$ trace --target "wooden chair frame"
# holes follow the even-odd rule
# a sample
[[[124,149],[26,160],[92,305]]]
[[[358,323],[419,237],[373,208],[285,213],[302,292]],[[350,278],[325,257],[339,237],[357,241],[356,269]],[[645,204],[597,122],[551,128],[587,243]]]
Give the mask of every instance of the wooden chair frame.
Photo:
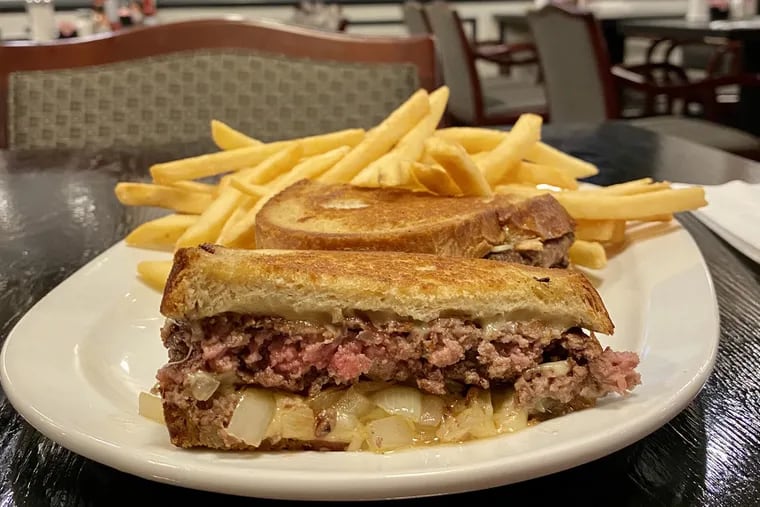
[[[472,44],[464,30],[462,22],[457,10],[451,9],[451,14],[454,19],[459,42],[465,50],[467,61],[468,76],[474,97],[473,111],[474,115],[473,121],[468,122],[463,119],[451,117],[452,123],[480,125],[480,126],[513,124],[523,112],[530,112],[546,116],[545,109],[525,111],[491,116],[485,114],[485,104],[479,74],[476,67],[477,58],[485,58],[478,51],[476,47]],[[499,59],[495,56],[486,59],[501,65],[508,64],[511,54],[503,53],[503,59]],[[531,49],[526,45],[514,48],[514,54]]]
[[[571,7],[552,4],[530,13],[529,16],[541,17],[554,12],[583,21],[589,34],[599,75],[602,81],[606,118],[611,119],[621,118],[621,107],[619,93],[623,86],[642,92],[645,96],[647,105],[643,116],[654,115],[654,96],[665,96],[670,103],[675,99],[697,101],[703,104],[706,120],[716,121],[716,111],[715,92],[718,87],[730,85],[760,86],[760,76],[753,74],[733,74],[729,76],[710,77],[698,82],[689,82],[683,70],[672,64],[666,62],[645,64],[626,67],[621,65],[612,66],[602,32],[601,27],[593,13],[586,11],[581,11]],[[655,71],[661,71],[677,78],[664,83],[658,83],[653,77]]]

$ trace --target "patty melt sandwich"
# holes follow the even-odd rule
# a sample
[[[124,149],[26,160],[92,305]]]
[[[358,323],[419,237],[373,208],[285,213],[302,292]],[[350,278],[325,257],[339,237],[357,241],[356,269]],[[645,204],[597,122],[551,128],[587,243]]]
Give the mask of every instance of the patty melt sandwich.
[[[464,441],[519,430],[531,422],[592,406],[596,400],[611,393],[625,394],[639,383],[637,354],[601,348],[593,332],[611,334],[614,327],[596,290],[582,274],[568,270],[552,270],[483,260],[408,253],[311,251],[232,250],[208,245],[177,250],[160,308],[167,320],[161,332],[170,360],[157,374],[164,416],[173,443],[178,446],[223,449],[297,449],[385,451],[414,445]]]
[[[491,197],[447,197],[401,189],[381,188],[365,188],[342,184],[326,184],[311,180],[302,180],[285,189],[267,202],[257,214],[255,235],[257,248],[273,249],[360,250],[415,252],[460,257],[485,258],[544,267],[567,267],[569,249],[574,239],[574,221],[556,199],[549,195],[528,198],[514,195],[495,195]]]

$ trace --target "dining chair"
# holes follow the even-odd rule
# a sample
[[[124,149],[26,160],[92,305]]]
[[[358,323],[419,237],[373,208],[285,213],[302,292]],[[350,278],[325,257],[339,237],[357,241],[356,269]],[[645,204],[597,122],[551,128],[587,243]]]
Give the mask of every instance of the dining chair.
[[[13,149],[136,146],[183,142],[209,142],[209,121],[215,118],[262,140],[290,138],[353,127],[372,127],[419,88],[433,89],[435,85],[434,45],[431,36],[401,37],[380,37],[332,33],[265,21],[201,20],[153,26],[74,40],[35,44],[20,42],[0,46],[0,147]]]
[[[444,82],[449,86],[450,92],[448,112],[453,122],[468,125],[498,125],[514,123],[522,113],[529,112],[544,115],[546,110],[546,101],[542,83],[514,79],[508,76],[500,75],[482,78],[476,67],[476,61],[484,55],[483,51],[479,52],[465,34],[458,13],[445,2],[434,1],[424,5],[424,12],[431,28],[441,59],[441,64]],[[500,65],[510,61],[506,56],[505,59],[493,58],[489,60]]]
[[[424,7],[420,2],[413,0],[407,0],[402,5],[402,10],[404,25],[407,31],[411,35],[422,35],[431,34],[432,32],[429,22],[425,14]]]
[[[742,65],[742,45],[739,41],[727,40],[677,40],[662,38],[651,42],[647,54],[647,62],[653,63],[662,62],[674,65],[681,69],[680,73],[666,76],[667,78],[674,77],[677,84],[697,83],[705,79],[729,76],[741,76],[744,72]],[[740,100],[740,87],[736,85],[727,85],[715,88],[715,96],[708,99],[709,104],[706,109],[701,97],[692,97],[677,104],[674,100],[669,101],[670,108],[679,105],[684,114],[693,116],[708,115],[711,120],[723,122],[730,121],[731,116],[735,114]]]
[[[600,27],[592,13],[558,5],[548,5],[540,9],[528,12],[528,19],[539,54],[546,86],[551,123],[595,123],[610,120],[623,120],[640,127],[663,134],[684,138],[695,142],[754,158],[760,154],[760,140],[749,133],[711,121],[674,115],[665,115],[630,118],[623,118],[620,97],[622,88],[627,87],[651,97],[662,95],[680,98],[705,94],[716,87],[737,81],[736,76],[706,79],[697,84],[663,84],[652,81],[650,74],[655,67],[667,70],[669,65],[634,66],[630,67],[611,66]],[[738,81],[749,82],[757,78],[746,76]]]
[[[536,66],[538,62],[534,45],[528,42],[507,44],[502,41],[480,40],[473,38],[468,40],[475,58],[498,64],[501,74],[509,74],[513,67],[530,66]],[[433,34],[431,26],[426,14],[424,5],[420,2],[415,0],[406,0],[402,5],[403,19],[407,32],[411,35]],[[464,25],[460,19],[460,24]]]

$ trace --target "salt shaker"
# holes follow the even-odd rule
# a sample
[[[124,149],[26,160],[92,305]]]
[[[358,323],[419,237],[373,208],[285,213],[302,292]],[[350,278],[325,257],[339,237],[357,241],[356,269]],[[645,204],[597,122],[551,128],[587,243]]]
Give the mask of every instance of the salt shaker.
[[[687,7],[686,20],[692,22],[704,22],[709,20],[709,6],[707,0],[689,0]]]
[[[730,15],[731,19],[736,19],[738,20],[752,18],[757,14],[757,5],[756,0],[732,0],[730,6]]]
[[[26,0],[26,9],[29,21],[30,33],[32,41],[47,41],[56,39],[58,35],[58,31],[54,16],[55,12],[53,0]]]

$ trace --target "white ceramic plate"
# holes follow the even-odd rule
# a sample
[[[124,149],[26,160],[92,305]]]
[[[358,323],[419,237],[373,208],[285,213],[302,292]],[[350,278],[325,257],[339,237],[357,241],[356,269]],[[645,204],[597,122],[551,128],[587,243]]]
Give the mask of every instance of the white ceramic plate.
[[[2,387],[15,408],[40,432],[77,453],[120,470],[150,479],[199,489],[243,495],[285,499],[380,499],[453,493],[513,483],[570,468],[618,450],[657,429],[683,409],[698,392],[712,369],[719,333],[717,305],[709,274],[697,247],[686,231],[676,225],[672,232],[634,244],[609,262],[607,269],[592,273],[618,330],[613,338],[599,337],[618,350],[634,350],[640,354],[642,383],[629,398],[611,396],[594,408],[545,422],[515,434],[461,445],[424,448],[383,455],[367,453],[228,453],[180,450],[170,445],[165,427],[137,415],[137,393],[150,387],[166,355],[159,338],[159,294],[143,285],[134,275],[137,261],[160,258],[164,254],[133,249],[120,242],[77,272],[44,298],[15,326],[2,351]]]

